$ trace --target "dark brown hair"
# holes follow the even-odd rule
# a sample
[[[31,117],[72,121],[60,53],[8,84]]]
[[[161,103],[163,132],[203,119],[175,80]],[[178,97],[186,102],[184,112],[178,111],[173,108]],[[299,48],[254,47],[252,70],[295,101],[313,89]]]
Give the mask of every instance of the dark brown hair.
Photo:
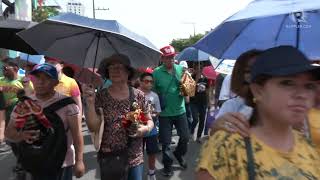
[[[250,60],[255,57],[259,56],[263,51],[262,50],[258,50],[254,49],[245,52],[238,57],[236,61],[232,72],[231,79],[231,89],[233,92],[241,97],[245,96],[243,89],[244,85],[248,85],[245,81],[245,76],[246,70]]]
[[[19,67],[17,63],[16,62],[15,63],[16,59],[10,58],[9,57],[2,60],[3,63],[8,65],[9,66],[14,67],[19,69]]]
[[[98,70],[98,72],[103,78],[108,79],[109,79],[109,77],[108,66],[109,66],[111,61],[116,60],[121,64],[123,64],[126,68],[128,72],[128,80],[130,80],[134,78],[136,73],[135,69],[130,66],[130,61],[129,57],[123,54],[114,54],[109,57],[103,59],[100,64]]]
[[[252,91],[251,93],[250,87],[246,94],[245,93],[243,97],[245,100],[246,105],[253,107],[253,113],[249,121],[250,125],[253,126],[257,124],[257,109],[256,105],[254,101],[254,97]],[[257,84],[261,86],[263,86],[266,82],[272,78],[272,76],[265,75],[261,75],[257,77],[251,84]]]
[[[153,75],[151,73],[145,72],[141,74],[139,78],[141,82],[145,77],[152,77],[153,79]]]
[[[62,70],[63,74],[64,74],[68,76],[69,77],[74,78],[75,74],[75,72],[73,68],[69,66],[65,66],[65,68],[64,66]]]

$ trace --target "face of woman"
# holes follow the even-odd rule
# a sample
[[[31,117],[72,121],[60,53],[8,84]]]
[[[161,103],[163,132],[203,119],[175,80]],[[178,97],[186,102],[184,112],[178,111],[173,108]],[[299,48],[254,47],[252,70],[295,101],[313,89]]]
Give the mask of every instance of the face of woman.
[[[272,78],[266,82],[263,86],[257,85],[251,85],[251,88],[254,95],[259,112],[262,112],[262,116],[264,114],[280,123],[291,125],[303,122],[307,116],[307,112],[314,106],[316,92],[317,86],[310,73],[303,73],[296,75],[292,76],[280,77],[276,77]]]
[[[125,65],[117,63],[114,63],[110,65],[106,68],[108,68],[109,76],[110,80],[115,83],[118,82],[127,82],[128,80],[128,73],[129,75],[127,68],[126,69]]]

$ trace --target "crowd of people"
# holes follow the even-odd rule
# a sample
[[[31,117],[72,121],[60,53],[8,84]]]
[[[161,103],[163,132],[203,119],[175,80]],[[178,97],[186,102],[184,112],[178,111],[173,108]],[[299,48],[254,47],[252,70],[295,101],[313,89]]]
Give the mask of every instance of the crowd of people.
[[[144,176],[144,166],[148,168],[147,176],[149,180],[156,180],[156,157],[160,154],[163,166],[162,175],[169,178],[173,175],[172,163],[176,160],[183,170],[188,169],[188,162],[184,159],[187,154],[189,141],[194,140],[202,145],[198,166],[196,170],[196,179],[202,180],[237,179],[316,179],[320,179],[319,128],[319,88],[320,68],[316,66],[299,50],[290,46],[281,46],[263,50],[251,50],[243,53],[237,60],[231,75],[225,77],[221,74],[215,79],[208,78],[202,73],[203,63],[175,62],[176,51],[171,45],[161,48],[161,64],[153,69],[145,69],[141,72],[131,66],[131,59],[124,54],[117,54],[104,58],[99,66],[98,71],[105,83],[99,87],[77,82],[73,77],[72,68],[66,66],[62,60],[45,57],[45,62],[38,64],[27,62],[22,65],[27,74],[22,78],[17,75],[19,67],[15,59],[7,58],[3,60],[3,76],[0,80],[0,151],[5,152],[12,149],[17,159],[16,172],[30,172],[34,180],[71,180],[73,175],[79,178],[85,174],[85,164],[83,160],[83,147],[82,122],[86,123],[90,132],[98,134],[97,165],[100,169],[101,179],[134,180],[142,180]],[[187,72],[196,82],[195,94],[191,97],[183,95],[181,91],[182,77]],[[212,125],[208,128],[207,115],[212,108],[218,112]],[[173,151],[171,144],[173,140],[172,134],[174,127],[180,139]],[[42,157],[31,166],[29,161],[36,156]],[[146,154],[148,163],[143,162]],[[210,139],[202,138],[207,135]]]

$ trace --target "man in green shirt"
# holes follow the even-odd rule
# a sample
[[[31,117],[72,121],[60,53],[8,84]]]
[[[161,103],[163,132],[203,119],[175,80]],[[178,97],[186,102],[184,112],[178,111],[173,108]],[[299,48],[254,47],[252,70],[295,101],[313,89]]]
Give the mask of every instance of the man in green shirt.
[[[16,93],[23,88],[21,81],[18,77],[18,72],[19,68],[18,66],[14,61],[14,59],[8,58],[4,60],[3,61],[3,67],[2,65],[3,73],[4,77],[0,77],[0,90],[2,91],[1,95],[3,96],[4,100],[5,101],[0,104],[0,124],[1,128],[0,135],[0,153],[2,152],[6,152],[10,150],[9,146],[4,142],[4,134],[3,127],[4,129],[7,125],[10,119],[10,115],[14,107],[18,100]],[[4,117],[3,114],[5,114],[6,115]],[[4,112],[5,109],[5,113]]]
[[[186,153],[189,139],[189,132],[186,114],[184,98],[180,93],[180,84],[181,78],[183,74],[183,67],[175,64],[174,61],[175,51],[172,46],[166,46],[160,49],[162,53],[161,60],[163,64],[154,70],[153,74],[154,80],[154,90],[158,93],[160,100],[162,111],[159,117],[159,128],[160,138],[162,145],[162,151],[164,168],[162,172],[164,176],[169,176],[173,175],[172,166],[173,161],[170,148],[171,141],[172,135],[173,124],[177,130],[178,135],[179,139],[178,145],[173,153],[176,158],[181,166],[185,169],[188,167],[183,157]]]

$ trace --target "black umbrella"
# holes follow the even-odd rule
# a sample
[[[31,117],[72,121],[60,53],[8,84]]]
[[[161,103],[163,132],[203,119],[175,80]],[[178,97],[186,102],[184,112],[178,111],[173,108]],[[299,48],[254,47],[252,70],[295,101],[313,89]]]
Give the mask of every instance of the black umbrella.
[[[153,67],[157,65],[161,55],[159,50],[146,38],[131,31],[115,20],[101,20],[88,18],[71,13],[61,14],[44,21],[24,31],[17,33],[21,37],[34,48],[37,52],[47,56],[57,58],[69,63],[78,65],[82,67],[97,67],[104,58],[119,53],[123,54],[129,57],[132,68],[149,67]]]
[[[6,20],[0,21],[0,48],[2,48],[19,51],[22,52],[33,55],[38,54],[33,48],[18,36],[15,34],[21,31],[31,27],[38,23],[28,21],[24,21],[7,19]]]

